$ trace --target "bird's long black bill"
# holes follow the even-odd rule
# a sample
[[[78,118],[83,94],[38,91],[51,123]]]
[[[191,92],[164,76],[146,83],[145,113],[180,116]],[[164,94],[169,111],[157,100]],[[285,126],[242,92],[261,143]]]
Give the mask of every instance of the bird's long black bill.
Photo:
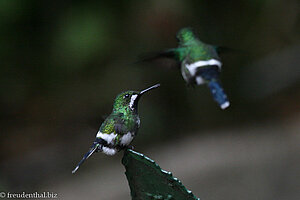
[[[154,85],[146,89],[142,90],[139,94],[140,95],[142,95],[147,92],[153,89],[155,89],[161,86],[159,85],[161,84],[157,84],[155,85]]]
[[[84,155],[82,159],[75,168],[72,172],[73,175],[78,169],[79,169],[80,165],[94,153],[97,149],[99,145],[99,143],[94,143],[89,151]]]

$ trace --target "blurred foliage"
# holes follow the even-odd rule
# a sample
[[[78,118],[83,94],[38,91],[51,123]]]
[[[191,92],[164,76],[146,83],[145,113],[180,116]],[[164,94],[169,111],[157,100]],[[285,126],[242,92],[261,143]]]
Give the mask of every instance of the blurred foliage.
[[[51,157],[49,162],[41,162],[39,167],[46,171],[55,165],[61,165],[54,174],[66,173],[71,165],[89,144],[93,139],[105,115],[110,114],[114,97],[122,91],[130,89],[139,90],[159,82],[163,85],[158,91],[142,99],[139,110],[142,123],[139,134],[134,143],[144,148],[155,143],[162,143],[194,133],[201,134],[202,130],[261,123],[276,118],[283,118],[297,113],[299,106],[299,71],[293,67],[300,64],[299,58],[293,58],[293,62],[284,62],[292,59],[287,56],[281,65],[276,64],[278,70],[272,70],[273,65],[277,63],[270,54],[279,57],[290,50],[298,51],[300,34],[299,0],[280,1],[260,0],[225,1],[163,0],[140,1],[136,0],[110,1],[72,1],[0,0],[0,54],[1,58],[0,77],[0,133],[1,137],[0,170],[3,183],[9,187],[21,187],[26,182],[29,187],[37,187],[44,177],[37,175],[27,162],[18,161],[16,166],[14,159],[26,158],[42,149],[62,149]],[[175,34],[181,27],[193,26],[202,40],[208,43],[222,45],[237,49],[241,49],[241,53],[222,55],[224,65],[222,77],[223,84],[231,102],[231,107],[225,111],[221,111],[212,99],[207,87],[187,88],[178,71],[165,71],[151,66],[133,64],[141,53],[157,51],[176,46]],[[293,74],[293,81],[288,81],[289,77],[282,79],[284,86],[270,92],[261,92],[260,88],[272,88],[272,84],[280,77],[281,68],[285,68],[286,74]],[[269,77],[266,81],[262,80],[267,71]],[[262,77],[260,83],[257,82],[257,77]],[[30,179],[25,174],[30,174],[34,177]],[[247,98],[248,90],[252,98]],[[262,62],[267,56],[271,58]]]

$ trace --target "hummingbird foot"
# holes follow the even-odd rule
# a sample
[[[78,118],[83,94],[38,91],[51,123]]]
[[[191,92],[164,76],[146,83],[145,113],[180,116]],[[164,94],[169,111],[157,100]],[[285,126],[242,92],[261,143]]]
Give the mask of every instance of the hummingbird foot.
[[[128,149],[134,150],[134,146],[132,145],[127,146]]]

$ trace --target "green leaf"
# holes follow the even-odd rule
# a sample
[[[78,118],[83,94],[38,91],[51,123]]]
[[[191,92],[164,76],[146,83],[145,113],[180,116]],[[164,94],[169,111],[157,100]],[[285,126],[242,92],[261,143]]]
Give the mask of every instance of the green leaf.
[[[127,177],[129,184],[131,192],[132,200],[149,200],[153,199],[160,200],[201,200],[194,196],[191,191],[187,190],[181,182],[177,178],[173,177],[171,172],[164,171],[152,160],[143,155],[132,150],[125,150],[122,162],[126,169],[125,173]]]

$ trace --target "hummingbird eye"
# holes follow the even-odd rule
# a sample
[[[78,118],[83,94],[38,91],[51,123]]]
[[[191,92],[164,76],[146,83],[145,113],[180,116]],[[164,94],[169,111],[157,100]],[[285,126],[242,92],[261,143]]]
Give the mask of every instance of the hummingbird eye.
[[[125,98],[129,98],[129,96],[131,95],[127,94],[123,97]]]

